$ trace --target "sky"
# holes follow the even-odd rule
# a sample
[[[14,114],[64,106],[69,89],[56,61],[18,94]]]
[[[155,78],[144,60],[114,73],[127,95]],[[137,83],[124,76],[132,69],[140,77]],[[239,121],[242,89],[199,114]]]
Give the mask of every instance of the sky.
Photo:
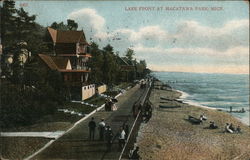
[[[122,56],[125,54],[127,48],[132,48],[135,52],[135,59],[140,60],[145,59],[149,68],[155,71],[197,72],[200,73],[222,73],[249,74],[249,3],[244,1],[144,1],[35,1],[17,1],[15,6],[22,7],[31,14],[37,15],[36,21],[43,26],[48,26],[55,22],[66,22],[68,18],[75,20],[78,24],[78,29],[83,30],[89,43],[96,42],[101,48],[110,43],[114,48],[115,52]]]

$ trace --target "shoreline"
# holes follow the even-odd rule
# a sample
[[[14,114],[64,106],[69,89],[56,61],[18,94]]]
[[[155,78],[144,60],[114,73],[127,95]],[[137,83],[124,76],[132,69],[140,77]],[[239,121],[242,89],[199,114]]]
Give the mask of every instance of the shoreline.
[[[137,139],[137,144],[140,148],[139,153],[142,159],[153,159],[180,160],[187,159],[185,160],[202,159],[210,160],[219,159],[233,159],[240,156],[241,160],[249,160],[250,154],[250,128],[237,119],[233,116],[225,112],[222,112],[215,109],[201,107],[174,101],[175,100],[181,98],[181,93],[176,90],[162,90],[154,88],[149,98],[153,105],[153,111],[152,116],[148,123],[142,125],[139,131]],[[232,123],[236,126],[240,126],[242,129],[242,134],[232,134],[224,132],[225,123]],[[198,117],[203,112],[208,118],[208,120],[199,125],[191,124],[188,120],[188,115]],[[163,100],[159,98],[162,97],[173,100],[172,101],[164,102],[167,106],[181,106],[177,108],[160,108],[159,106]],[[220,127],[217,129],[206,129],[209,125],[209,121],[213,121]],[[162,82],[158,81],[157,83],[163,84]]]
[[[225,110],[220,108],[211,107],[200,104],[198,103],[200,102],[196,102],[191,100],[187,100],[186,98],[189,94],[183,91],[175,89],[172,90],[179,92],[180,94],[181,92],[181,96],[176,100],[180,100],[184,102],[182,103],[184,103],[198,107],[204,108],[207,109],[215,110],[220,111],[220,110],[225,113],[228,113],[240,121],[244,124],[248,126],[250,125],[250,121],[249,123],[250,120],[244,119],[247,117],[242,117],[242,118],[235,116],[232,114],[231,114]],[[248,112],[250,112],[249,110]]]

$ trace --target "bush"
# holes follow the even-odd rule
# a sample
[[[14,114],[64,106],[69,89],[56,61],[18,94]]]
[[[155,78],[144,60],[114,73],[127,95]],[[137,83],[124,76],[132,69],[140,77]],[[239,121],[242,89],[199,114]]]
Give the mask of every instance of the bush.
[[[19,86],[8,83],[2,83],[1,86],[1,107],[0,109],[1,113],[0,120],[0,124],[1,128],[6,128],[22,126],[32,124],[34,123],[43,116],[48,114],[52,114],[56,111],[58,107],[58,103],[55,100],[55,94],[51,88],[47,86],[44,86],[42,90],[38,90],[30,87],[25,87],[27,88],[23,89]]]

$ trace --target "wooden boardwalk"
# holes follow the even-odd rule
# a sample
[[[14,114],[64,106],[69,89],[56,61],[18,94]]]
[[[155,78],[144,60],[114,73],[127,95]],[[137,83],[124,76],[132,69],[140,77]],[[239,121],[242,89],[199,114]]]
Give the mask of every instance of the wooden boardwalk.
[[[99,160],[103,159],[110,160],[114,159],[116,160],[119,158],[121,151],[118,150],[118,140],[115,140],[112,146],[111,152],[106,152],[106,141],[98,141],[99,135],[98,130],[96,130],[95,141],[90,141],[88,138],[89,133],[88,128],[88,123],[92,117],[89,118],[82,122],[77,126],[69,132],[64,135],[47,148],[31,159],[44,159],[48,160],[53,159],[68,159],[95,160]],[[126,93],[118,98],[117,107],[118,105],[118,110],[113,112],[107,112],[102,110],[94,114],[95,120],[97,124],[100,122],[101,118],[104,118],[106,123],[110,125],[115,135],[117,133],[120,126],[126,121],[130,128],[134,122],[134,118],[131,112],[133,104],[141,98],[145,93],[145,89],[140,89],[138,84],[136,86],[127,91]]]

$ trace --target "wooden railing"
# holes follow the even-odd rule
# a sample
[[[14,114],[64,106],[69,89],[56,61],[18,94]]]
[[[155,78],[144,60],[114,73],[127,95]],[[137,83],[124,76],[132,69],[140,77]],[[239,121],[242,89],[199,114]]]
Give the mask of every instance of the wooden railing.
[[[143,119],[142,116],[142,109],[144,108],[141,108],[138,113],[132,126],[127,139],[124,147],[119,157],[119,160],[121,160],[123,158],[128,159],[129,157],[129,153],[130,149],[132,149],[136,140],[137,135],[140,128],[140,124],[141,124]],[[152,82],[149,82],[146,91],[145,95],[139,100],[139,104],[143,107],[150,94],[152,87]]]

